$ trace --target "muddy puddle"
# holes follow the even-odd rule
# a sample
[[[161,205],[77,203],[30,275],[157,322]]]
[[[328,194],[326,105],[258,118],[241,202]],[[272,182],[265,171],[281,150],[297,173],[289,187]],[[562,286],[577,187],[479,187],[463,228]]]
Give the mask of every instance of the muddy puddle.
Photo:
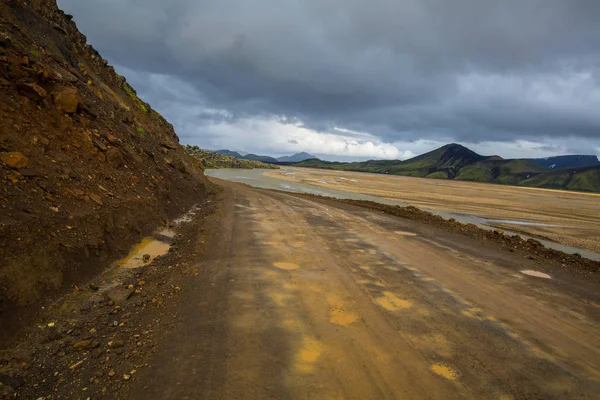
[[[357,193],[347,192],[343,190],[322,187],[303,182],[292,182],[265,175],[263,174],[268,172],[279,171],[286,175],[294,175],[295,171],[290,168],[281,168],[281,170],[250,170],[228,169],[209,169],[204,172],[208,176],[235,182],[241,182],[257,188],[270,189],[299,193],[305,193],[343,199],[365,200],[390,205],[407,206],[408,204],[382,197]],[[452,218],[461,223],[472,223],[485,230],[493,230],[498,229],[488,224],[497,223],[518,226],[563,227],[561,226],[532,221],[506,220],[495,220],[468,214],[422,208],[427,211],[446,219]],[[534,239],[540,242],[545,246],[569,254],[580,253],[584,258],[600,261],[600,253],[574,247],[568,246],[504,229],[504,233],[510,235],[519,235],[524,239]]]
[[[551,279],[551,276],[547,274],[538,271],[530,270],[522,270],[524,271],[519,271],[523,274],[530,276],[547,279]]]
[[[181,217],[173,221],[170,227],[162,229],[152,236],[144,238],[141,242],[134,247],[127,256],[116,263],[116,266],[127,269],[132,269],[140,267],[151,262],[157,257],[167,254],[171,246],[176,233],[173,228],[183,223],[191,222],[195,214],[201,207],[197,205]]]

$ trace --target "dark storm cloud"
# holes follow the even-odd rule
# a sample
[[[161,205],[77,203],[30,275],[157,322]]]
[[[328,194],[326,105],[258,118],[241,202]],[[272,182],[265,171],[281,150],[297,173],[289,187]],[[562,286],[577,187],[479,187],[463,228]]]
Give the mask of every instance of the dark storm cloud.
[[[599,142],[600,126],[600,0],[512,0],[498,1],[466,0],[315,0],[293,1],[271,0],[171,0],[59,0],[59,5],[74,15],[77,23],[98,50],[112,62],[142,75],[148,73],[163,75],[182,83],[180,92],[172,89],[172,81],[158,82],[143,91],[151,104],[199,105],[198,113],[185,113],[199,119],[207,117],[200,108],[228,110],[231,114],[209,114],[209,119],[277,115],[300,118],[308,126],[321,129],[336,126],[372,133],[389,142],[422,138],[451,138],[466,142],[527,140],[573,136]],[[169,117],[178,119],[176,107],[171,107]]]

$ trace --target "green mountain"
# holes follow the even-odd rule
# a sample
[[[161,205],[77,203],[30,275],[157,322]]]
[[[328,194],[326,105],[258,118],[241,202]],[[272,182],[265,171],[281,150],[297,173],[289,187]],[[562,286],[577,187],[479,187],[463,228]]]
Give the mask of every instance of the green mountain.
[[[511,159],[507,160],[487,159],[463,167],[454,179],[460,180],[517,185],[522,181],[538,174],[548,171],[548,169],[530,161],[523,159]]]
[[[239,153],[237,152],[224,149],[222,150],[218,150],[214,152],[222,155],[234,157],[239,158],[243,158],[243,156]]]
[[[278,169],[279,167],[259,161],[244,159],[228,155],[224,155],[220,152],[214,152],[202,149],[197,146],[184,145],[184,150],[189,154],[200,160],[202,163],[203,168],[208,169],[228,168],[251,169]]]
[[[593,192],[600,192],[600,165],[576,168],[569,168],[554,170],[528,178],[520,182],[519,185],[532,187],[536,187],[560,189],[584,191]]]
[[[310,159],[294,164],[295,166],[350,171],[378,173],[407,176],[462,180],[469,181],[528,186],[535,187],[600,192],[600,165],[579,168],[551,169],[533,160],[525,159],[503,159],[498,156],[482,156],[459,144],[451,144],[405,161],[395,160],[371,160],[363,162],[329,162],[316,159]]]
[[[279,161],[278,160],[272,157],[268,156],[264,156],[253,154],[246,154],[246,155],[239,157],[244,159],[251,160],[260,161],[266,163],[276,163]]]
[[[308,160],[295,164],[297,166],[365,172],[381,173],[397,175],[451,179],[455,177],[462,167],[485,159],[488,157],[482,156],[459,144],[450,144],[432,151],[405,161],[395,160],[371,160],[363,162],[352,162],[348,163],[336,162],[328,162],[315,159]]]

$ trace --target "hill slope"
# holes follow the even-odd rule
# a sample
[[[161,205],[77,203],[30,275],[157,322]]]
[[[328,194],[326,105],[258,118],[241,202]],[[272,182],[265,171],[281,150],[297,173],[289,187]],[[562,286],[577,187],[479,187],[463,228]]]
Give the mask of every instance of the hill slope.
[[[214,152],[202,149],[197,146],[184,145],[184,150],[190,155],[200,160],[204,168],[209,169],[228,168],[251,169],[278,169],[279,167],[274,165],[268,164],[258,161],[238,158],[231,156],[226,156],[217,152]]]
[[[197,162],[183,151],[171,124],[136,95],[135,91],[86,40],[78,30],[72,16],[64,14],[53,0],[0,1],[0,261],[0,326],[7,327],[8,310],[21,319],[26,313],[18,307],[28,305],[92,276],[112,261],[126,254],[131,246],[155,230],[160,223],[181,214],[202,198],[208,184]]]
[[[239,158],[243,158],[243,156],[239,153],[237,152],[224,149],[222,150],[218,150],[214,152],[222,155],[234,157]]]
[[[600,192],[600,166],[589,166],[591,167],[573,168],[569,168],[549,171],[532,177],[522,181],[518,185],[533,187],[583,191],[594,192]]]
[[[515,185],[530,177],[547,171],[547,169],[530,161],[522,159],[502,160],[497,160],[483,160],[463,167],[454,179],[481,182],[511,184]]]

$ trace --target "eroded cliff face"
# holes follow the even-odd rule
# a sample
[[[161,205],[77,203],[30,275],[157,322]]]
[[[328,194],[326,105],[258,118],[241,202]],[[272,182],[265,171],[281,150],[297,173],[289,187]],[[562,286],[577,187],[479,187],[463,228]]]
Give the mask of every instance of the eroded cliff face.
[[[148,104],[138,98],[135,91],[86,40],[78,30],[73,18],[60,10],[54,0],[13,1],[1,0],[0,5],[0,318],[7,318],[10,312],[35,303],[91,276],[126,252],[130,246],[164,222],[189,208],[204,196],[208,184],[197,161],[185,154],[171,125]]]

